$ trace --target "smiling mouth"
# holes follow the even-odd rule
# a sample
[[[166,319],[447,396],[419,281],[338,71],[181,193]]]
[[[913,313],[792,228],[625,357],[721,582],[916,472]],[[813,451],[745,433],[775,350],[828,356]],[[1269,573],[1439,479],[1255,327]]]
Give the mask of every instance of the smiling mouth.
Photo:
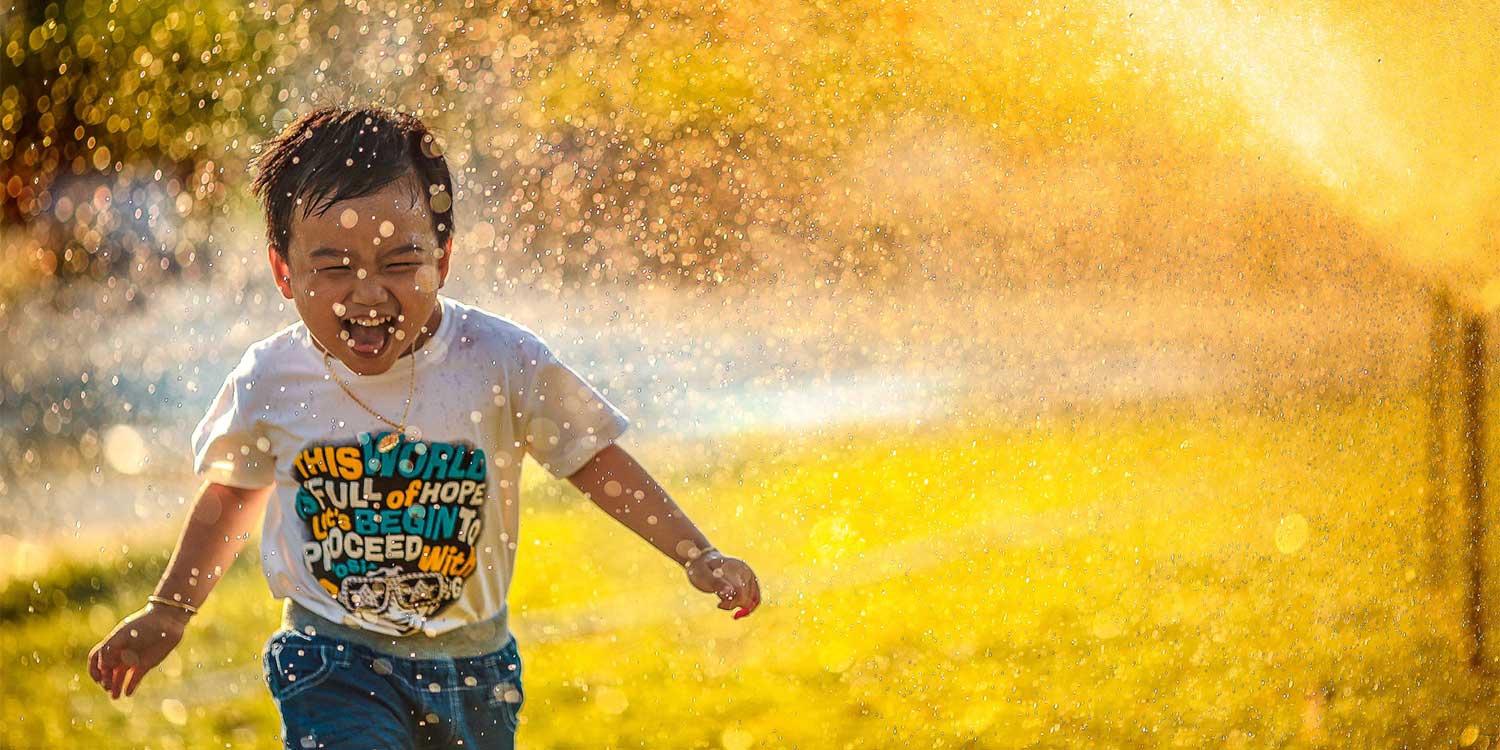
[[[385,351],[395,330],[391,323],[395,320],[395,316],[388,315],[375,317],[363,316],[341,319],[343,333],[341,337],[353,352],[363,357],[378,357]]]

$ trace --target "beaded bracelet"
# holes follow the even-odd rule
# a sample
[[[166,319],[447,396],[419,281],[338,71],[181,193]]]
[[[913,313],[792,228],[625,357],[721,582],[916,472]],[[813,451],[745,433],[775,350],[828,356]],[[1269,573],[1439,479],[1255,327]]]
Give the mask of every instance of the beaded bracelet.
[[[155,594],[148,596],[148,602],[156,603],[181,609],[191,614],[198,614],[198,608],[188,604],[167,599]]]

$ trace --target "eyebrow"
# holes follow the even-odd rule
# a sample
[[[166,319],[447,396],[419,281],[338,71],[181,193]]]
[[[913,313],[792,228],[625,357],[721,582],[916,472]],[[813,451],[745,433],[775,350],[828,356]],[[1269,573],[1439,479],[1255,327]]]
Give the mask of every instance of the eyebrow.
[[[321,247],[308,253],[309,260],[339,259],[345,255],[348,251],[330,247]],[[421,246],[412,242],[386,250],[381,253],[381,257],[386,257],[408,252],[420,252],[425,249]]]

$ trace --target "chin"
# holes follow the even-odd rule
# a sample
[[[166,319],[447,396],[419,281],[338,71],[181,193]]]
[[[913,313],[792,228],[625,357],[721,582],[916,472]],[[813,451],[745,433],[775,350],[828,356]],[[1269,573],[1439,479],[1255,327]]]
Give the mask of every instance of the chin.
[[[338,358],[352,371],[361,375],[378,375],[387,371],[393,366],[394,362],[387,362],[388,357],[383,356],[376,358],[367,358],[356,355],[351,357],[347,354]]]

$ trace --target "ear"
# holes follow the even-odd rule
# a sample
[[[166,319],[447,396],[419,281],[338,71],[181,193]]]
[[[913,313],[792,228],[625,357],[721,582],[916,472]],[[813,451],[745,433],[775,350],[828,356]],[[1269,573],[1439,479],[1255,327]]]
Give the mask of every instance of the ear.
[[[277,286],[285,299],[293,299],[293,292],[289,281],[290,273],[289,263],[278,253],[274,245],[268,244],[267,249],[269,263]]]
[[[438,259],[438,264],[440,276],[439,285],[440,289],[445,284],[450,268],[452,254],[453,238],[451,233],[442,249],[442,253]]]

